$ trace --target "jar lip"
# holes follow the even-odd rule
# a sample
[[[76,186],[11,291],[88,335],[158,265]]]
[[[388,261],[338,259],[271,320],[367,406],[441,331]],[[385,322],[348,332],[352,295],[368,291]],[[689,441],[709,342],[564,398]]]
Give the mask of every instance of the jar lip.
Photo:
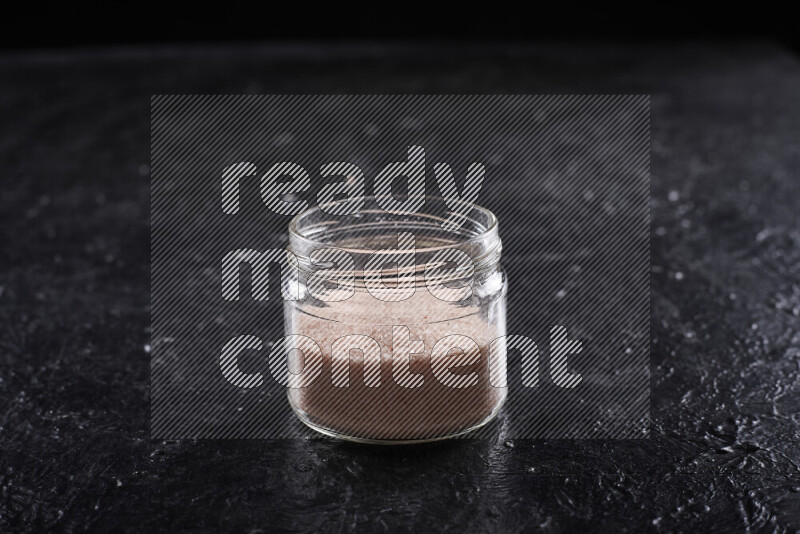
[[[498,221],[493,212],[477,204],[455,199],[447,199],[446,204],[449,209],[454,203],[463,206],[468,205],[472,208],[463,217],[468,217],[472,210],[476,210],[486,217],[488,221],[488,225],[483,225],[479,232],[465,238],[452,243],[428,247],[416,247],[414,252],[421,253],[438,251],[443,249],[463,247],[478,243],[497,231]],[[322,212],[328,214],[332,217],[343,217],[329,213],[321,208],[347,203],[349,199],[322,204],[305,210],[293,217],[289,224],[289,233],[291,238],[297,240],[305,246],[312,247],[322,247],[335,248],[355,253],[363,253],[374,252],[374,250],[354,247],[327,242],[310,237],[301,231],[298,224],[302,219],[315,213]],[[381,212],[399,215],[426,215],[424,208],[420,211],[406,213],[398,211],[371,208],[359,210],[359,213],[372,213]],[[436,196],[425,196],[426,204],[431,200],[445,202],[444,198]],[[373,196],[364,196],[365,202],[375,204],[377,197]],[[429,213],[430,218],[445,219]]]

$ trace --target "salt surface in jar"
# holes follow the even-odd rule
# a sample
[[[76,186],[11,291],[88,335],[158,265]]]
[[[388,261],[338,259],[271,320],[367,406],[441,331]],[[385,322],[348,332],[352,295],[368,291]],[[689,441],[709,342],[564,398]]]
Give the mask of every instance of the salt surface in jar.
[[[374,199],[367,198],[367,206],[375,206],[347,215],[331,215],[340,211],[330,205],[302,212],[290,224],[290,249],[300,267],[286,283],[299,287],[299,299],[285,301],[286,335],[306,341],[303,350],[290,350],[288,365],[290,374],[317,365],[317,376],[307,383],[299,382],[289,389],[289,402],[300,419],[315,430],[344,439],[385,443],[425,441],[461,435],[487,423],[498,413],[506,397],[505,312],[505,276],[499,265],[501,246],[496,218],[488,210],[475,206],[453,211],[440,199],[428,199],[422,209],[412,214],[391,213],[378,209]]]

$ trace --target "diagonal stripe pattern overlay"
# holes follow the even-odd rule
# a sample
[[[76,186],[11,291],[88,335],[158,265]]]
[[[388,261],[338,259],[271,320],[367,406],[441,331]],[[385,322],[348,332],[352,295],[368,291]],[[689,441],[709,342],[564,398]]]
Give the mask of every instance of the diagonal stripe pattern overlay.
[[[484,438],[501,429],[508,438],[645,438],[649,432],[649,350],[650,100],[644,95],[321,95],[229,96],[153,96],[151,104],[151,262],[152,266],[151,433],[157,439],[210,438],[292,438],[309,434],[288,405],[286,384],[275,378],[274,368],[286,374],[284,300],[303,292],[280,281],[295,264],[285,259],[289,222],[298,210],[349,197],[338,209],[355,211],[364,207],[357,195],[375,195],[374,178],[391,163],[411,161],[424,165],[424,196],[457,197],[489,208],[498,218],[507,286],[506,340],[491,347],[507,353],[507,370],[496,377],[508,391],[497,421],[463,437]],[[394,381],[381,340],[360,339],[320,348],[320,354],[336,354],[333,365],[314,363],[323,378],[344,389],[359,381],[366,390],[379,390]],[[236,271],[232,250],[270,259],[270,266],[257,273],[241,267],[239,288],[223,284],[223,268]],[[474,375],[449,376],[439,368],[432,370],[462,391],[474,386]],[[363,412],[363,420],[379,425],[389,416],[375,405]],[[456,404],[430,407],[458,421],[466,408]],[[420,193],[393,183],[389,193],[399,198]],[[364,360],[359,373],[345,363],[348,353]],[[415,239],[405,236],[393,248],[414,247]],[[452,361],[471,362],[476,356],[464,350]],[[268,171],[295,180],[263,180]],[[460,332],[450,332],[453,342],[466,343]],[[457,261],[457,255],[445,253],[441,261]],[[481,357],[489,358],[489,346],[481,347]],[[457,226],[461,213],[446,222]],[[411,386],[418,379],[412,374],[405,377]],[[339,262],[334,253],[319,257]],[[326,291],[322,282],[311,291]],[[407,432],[406,439],[424,438]]]

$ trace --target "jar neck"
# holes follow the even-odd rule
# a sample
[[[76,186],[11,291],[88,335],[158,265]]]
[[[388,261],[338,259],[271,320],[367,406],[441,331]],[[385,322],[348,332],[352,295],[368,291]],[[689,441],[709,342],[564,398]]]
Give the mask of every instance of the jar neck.
[[[290,225],[289,251],[295,256],[300,272],[308,274],[321,270],[326,270],[326,278],[333,279],[348,277],[357,281],[380,276],[400,282],[441,279],[447,281],[461,280],[498,265],[503,250],[495,217],[487,210],[473,205],[468,213],[463,207],[457,225],[452,224],[454,210],[434,204],[425,210],[409,214],[388,212],[378,209],[364,209],[352,214],[336,215],[334,209],[314,208],[298,215]]]

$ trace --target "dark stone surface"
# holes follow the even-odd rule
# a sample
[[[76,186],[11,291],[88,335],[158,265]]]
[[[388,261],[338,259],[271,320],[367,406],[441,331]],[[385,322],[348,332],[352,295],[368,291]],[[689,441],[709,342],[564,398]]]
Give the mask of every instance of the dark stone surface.
[[[3,164],[0,197],[0,530],[233,531],[432,531],[571,531],[795,531],[800,529],[800,166],[800,61],[768,45],[731,45],[723,47],[442,47],[435,50],[395,47],[255,47],[0,55],[0,160]],[[154,442],[149,439],[148,374],[149,275],[148,186],[149,96],[162,93],[387,92],[438,93],[652,93],[652,438],[638,441],[507,441],[500,433],[491,440],[392,448],[357,446],[330,440]]]

